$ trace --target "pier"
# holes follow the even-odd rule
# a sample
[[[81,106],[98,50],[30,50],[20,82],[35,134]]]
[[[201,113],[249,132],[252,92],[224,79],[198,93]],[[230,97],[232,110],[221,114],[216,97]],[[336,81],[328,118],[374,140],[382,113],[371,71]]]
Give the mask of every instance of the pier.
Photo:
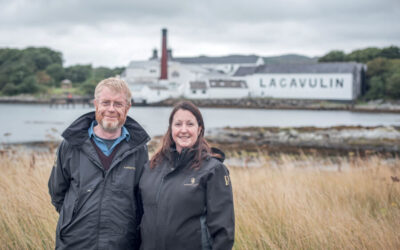
[[[93,106],[92,97],[85,96],[81,97],[67,96],[65,97],[52,97],[50,100],[50,107],[57,107],[60,105],[68,107],[75,107],[76,104],[80,104],[83,106]]]

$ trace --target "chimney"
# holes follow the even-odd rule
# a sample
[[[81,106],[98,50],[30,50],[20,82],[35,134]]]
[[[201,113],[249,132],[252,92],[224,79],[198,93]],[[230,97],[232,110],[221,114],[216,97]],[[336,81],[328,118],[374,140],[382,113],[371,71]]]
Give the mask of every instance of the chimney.
[[[165,29],[162,29],[162,47],[161,66],[161,72],[160,79],[163,80],[167,80],[168,78],[167,68],[168,64],[167,45],[167,29],[163,28]]]
[[[156,48],[154,50],[153,48],[153,53],[151,58],[150,59],[150,60],[154,60],[158,59],[158,52]]]
[[[168,49],[167,52],[168,56],[168,60],[172,60],[172,49]]]

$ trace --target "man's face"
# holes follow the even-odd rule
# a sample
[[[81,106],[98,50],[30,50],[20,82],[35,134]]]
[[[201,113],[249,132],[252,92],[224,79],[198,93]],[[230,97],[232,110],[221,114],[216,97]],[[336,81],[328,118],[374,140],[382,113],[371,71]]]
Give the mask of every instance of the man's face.
[[[130,105],[126,101],[126,97],[124,93],[118,93],[113,91],[107,87],[104,87],[101,91],[98,98],[94,102],[96,110],[96,120],[102,129],[106,132],[112,133],[122,127],[125,122]]]

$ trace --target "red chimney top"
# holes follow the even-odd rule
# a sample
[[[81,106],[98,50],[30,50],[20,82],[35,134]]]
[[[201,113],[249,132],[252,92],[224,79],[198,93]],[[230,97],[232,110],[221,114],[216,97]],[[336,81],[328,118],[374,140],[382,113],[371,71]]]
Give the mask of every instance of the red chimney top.
[[[162,29],[162,47],[161,66],[161,72],[160,79],[162,80],[166,80],[168,79],[168,75],[167,71],[168,63],[167,44],[167,29],[163,28],[165,29]]]

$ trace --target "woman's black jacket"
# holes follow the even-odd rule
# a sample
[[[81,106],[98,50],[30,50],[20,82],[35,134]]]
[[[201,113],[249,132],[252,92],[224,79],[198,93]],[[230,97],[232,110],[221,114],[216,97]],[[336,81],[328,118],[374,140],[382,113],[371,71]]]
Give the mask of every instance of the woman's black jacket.
[[[191,164],[194,157],[194,152],[184,148],[181,154],[171,149],[172,160],[165,160],[154,168],[146,167],[140,180],[139,189],[142,198],[144,213],[141,224],[141,230],[142,242],[141,249],[145,250],[154,249],[160,250],[165,249],[177,250],[198,249],[231,249],[234,242],[234,211],[232,189],[228,170],[222,162],[213,157],[206,156],[199,169],[192,169]]]

